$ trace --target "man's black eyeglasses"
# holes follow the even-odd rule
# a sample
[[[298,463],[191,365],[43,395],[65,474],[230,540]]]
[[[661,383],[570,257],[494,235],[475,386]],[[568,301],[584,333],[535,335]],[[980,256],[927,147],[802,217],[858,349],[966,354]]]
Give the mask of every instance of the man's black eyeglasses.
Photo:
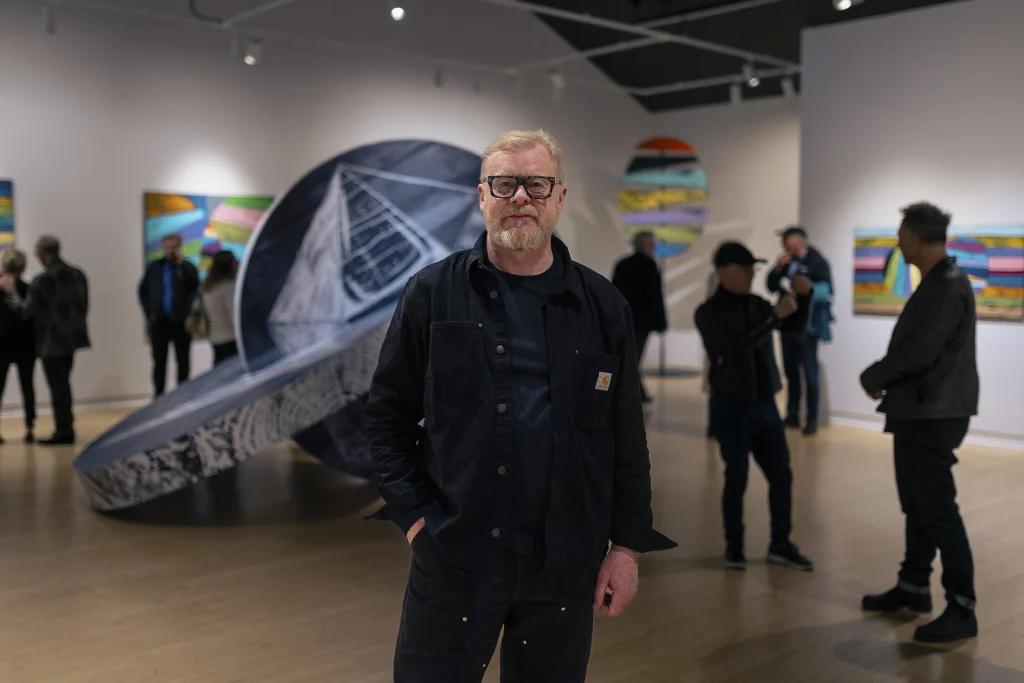
[[[505,199],[512,198],[522,185],[530,198],[534,199],[545,199],[552,196],[554,187],[559,183],[554,177],[540,176],[490,176],[486,178],[492,196]]]

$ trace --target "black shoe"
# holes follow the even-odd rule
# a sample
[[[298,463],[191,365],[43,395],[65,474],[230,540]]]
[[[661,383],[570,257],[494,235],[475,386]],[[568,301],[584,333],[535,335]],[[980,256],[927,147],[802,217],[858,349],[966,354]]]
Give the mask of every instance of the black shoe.
[[[899,612],[904,611],[922,614],[932,612],[932,601],[930,593],[916,593],[905,590],[900,587],[896,587],[882,594],[864,596],[862,600],[862,609],[866,611],[879,612]]]
[[[803,435],[808,436],[812,436],[818,433],[818,425],[817,421],[808,421],[803,430]]]
[[[786,428],[799,429],[801,425],[799,417],[793,416],[787,416],[784,421],[784,425]]]
[[[75,437],[73,434],[65,435],[54,434],[51,438],[38,441],[40,445],[73,445],[75,442]]]
[[[729,569],[740,570],[744,570],[748,567],[747,559],[743,551],[735,548],[727,548],[725,555],[724,566]]]
[[[801,554],[797,546],[790,542],[770,544],[767,559],[768,562],[803,571],[809,571],[813,570],[813,564],[808,558]]]
[[[0,437],[0,444],[4,444],[5,442],[4,438],[1,435]]]
[[[973,610],[966,608],[952,601],[943,613],[935,620],[916,629],[914,637],[916,641],[927,643],[952,643],[964,639],[978,637],[978,628],[976,616]]]
[[[35,439],[33,431],[31,429],[27,431],[26,430],[26,434],[24,438],[24,442],[28,444],[35,443]]]

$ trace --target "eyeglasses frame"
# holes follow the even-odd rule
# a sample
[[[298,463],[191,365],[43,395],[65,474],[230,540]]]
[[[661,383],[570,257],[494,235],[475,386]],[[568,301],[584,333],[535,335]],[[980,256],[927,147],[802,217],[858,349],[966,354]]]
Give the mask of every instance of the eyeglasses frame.
[[[537,175],[525,176],[499,175],[491,175],[486,177],[486,181],[488,185],[491,196],[500,199],[512,199],[517,194],[519,187],[523,187],[528,197],[532,199],[549,199],[553,194],[554,188],[561,183],[554,177]],[[533,196],[525,187],[526,180],[540,178],[545,179],[551,182],[551,187],[548,194],[544,196]],[[498,178],[510,178],[515,180],[517,184],[512,194],[506,197],[499,196],[494,193],[493,181]]]

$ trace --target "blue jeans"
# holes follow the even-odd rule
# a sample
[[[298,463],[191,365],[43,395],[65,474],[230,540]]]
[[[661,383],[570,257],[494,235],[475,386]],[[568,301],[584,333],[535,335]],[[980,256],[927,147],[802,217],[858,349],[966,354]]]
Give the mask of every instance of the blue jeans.
[[[784,370],[787,381],[787,419],[799,419],[802,394],[802,379],[807,382],[807,422],[817,422],[820,397],[819,368],[817,354],[819,338],[808,334],[788,332],[782,332],[781,341]]]

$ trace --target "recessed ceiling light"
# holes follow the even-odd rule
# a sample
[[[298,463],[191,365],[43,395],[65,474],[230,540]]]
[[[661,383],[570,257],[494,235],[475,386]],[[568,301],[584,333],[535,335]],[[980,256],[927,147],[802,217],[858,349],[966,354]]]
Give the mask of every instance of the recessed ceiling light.
[[[405,16],[405,10],[400,6],[394,6],[391,11],[391,16],[393,20],[397,21],[401,21]]]

